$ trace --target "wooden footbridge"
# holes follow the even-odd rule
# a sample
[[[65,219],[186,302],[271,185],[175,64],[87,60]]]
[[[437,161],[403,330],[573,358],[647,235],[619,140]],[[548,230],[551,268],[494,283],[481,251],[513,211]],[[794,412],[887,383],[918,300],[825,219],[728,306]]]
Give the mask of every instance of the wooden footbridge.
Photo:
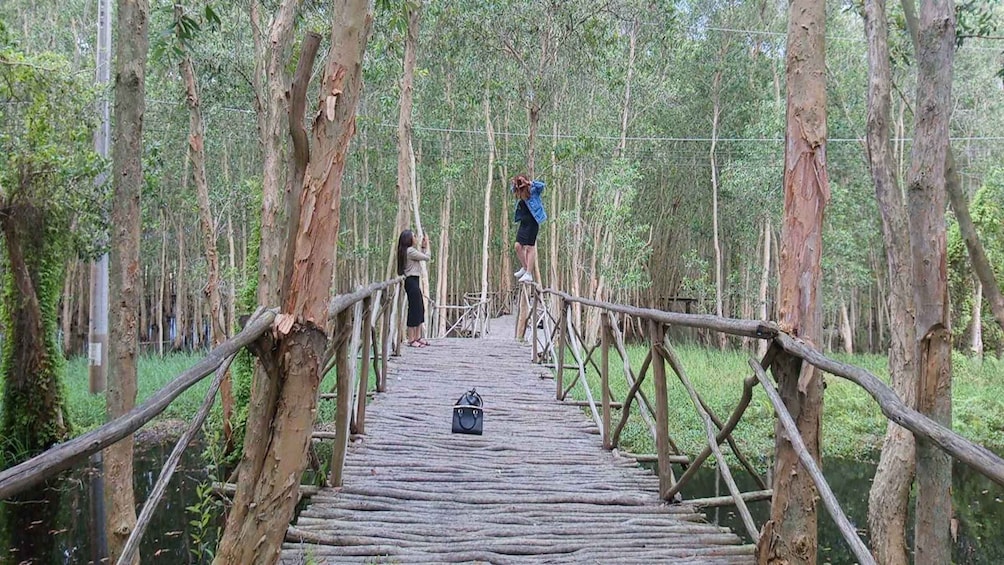
[[[388,392],[377,396],[367,407],[366,434],[350,446],[345,462],[344,487],[319,489],[289,531],[282,555],[282,563],[611,563],[752,563],[753,547],[725,528],[708,524],[693,504],[668,505],[659,498],[659,478],[635,462],[604,449],[597,426],[577,406],[555,400],[551,371],[531,362],[531,346],[514,339],[515,316],[493,320],[489,339],[441,338],[424,348],[405,348],[388,373]],[[475,386],[486,402],[485,430],[482,436],[451,434],[451,406],[463,392]]]
[[[774,522],[762,532],[747,508],[747,502],[772,498],[773,493],[730,436],[760,385],[777,414],[779,445],[798,456],[774,476],[807,476],[859,564],[876,562],[839,506],[818,465],[805,446],[777,387],[766,371],[798,371],[808,365],[864,388],[890,419],[948,455],[1004,486],[1004,459],[912,409],[871,372],[833,360],[767,322],[678,313],[594,301],[525,283],[516,296],[465,297],[465,305],[431,305],[435,326],[451,328],[425,348],[401,347],[403,296],[399,277],[332,298],[329,311],[334,334],[328,342],[326,368],[336,371],[336,392],[320,395],[320,402],[336,402],[334,429],[314,432],[316,441],[333,441],[330,473],[323,488],[287,485],[288,501],[297,492],[310,497],[305,508],[287,529],[280,557],[283,563],[753,563],[755,548],[728,530],[706,523],[700,509],[720,505],[734,505],[747,538],[768,545],[784,542]],[[194,384],[215,373],[203,404],[169,457],[140,514],[118,563],[129,564],[184,451],[203,425],[231,359],[276,326],[278,311],[259,309],[241,331],[129,413],[0,473],[0,500],[6,499],[139,430]],[[727,419],[715,415],[692,384],[665,331],[675,325],[769,342],[765,357],[751,360],[740,399]],[[707,441],[700,454],[680,452],[670,436],[667,387],[684,386]],[[485,398],[484,436],[451,434],[451,404],[472,386]],[[729,495],[701,500],[689,497],[686,488],[696,471],[712,457]],[[655,454],[619,453],[619,437],[632,414],[650,431]],[[639,368],[631,365],[621,328],[631,324],[649,352]],[[588,309],[599,326],[598,344],[586,338],[578,326]],[[749,473],[760,490],[740,492],[730,467]],[[622,399],[613,399],[609,381],[621,374],[629,389]],[[586,401],[565,400],[575,386]],[[520,311],[519,319],[496,315],[503,311]],[[638,465],[639,459],[655,463],[651,471]]]

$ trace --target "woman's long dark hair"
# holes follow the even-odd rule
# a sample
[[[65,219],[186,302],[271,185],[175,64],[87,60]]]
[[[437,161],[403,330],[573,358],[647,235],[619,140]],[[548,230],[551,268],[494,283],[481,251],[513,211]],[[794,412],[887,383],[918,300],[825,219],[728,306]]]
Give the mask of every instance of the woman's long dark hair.
[[[397,247],[397,275],[403,275],[405,271],[405,267],[407,259],[407,254],[408,248],[412,246],[414,242],[414,236],[411,230],[406,229],[400,234]]]

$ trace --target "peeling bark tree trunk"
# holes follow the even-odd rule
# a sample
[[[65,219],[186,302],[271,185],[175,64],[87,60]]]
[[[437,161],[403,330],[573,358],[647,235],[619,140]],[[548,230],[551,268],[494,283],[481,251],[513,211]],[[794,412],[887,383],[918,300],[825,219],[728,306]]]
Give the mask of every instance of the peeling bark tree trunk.
[[[314,145],[305,164],[297,161],[297,168],[306,164],[295,238],[287,243],[294,249],[289,289],[284,289],[283,317],[293,323],[274,349],[263,346],[259,358],[270,378],[280,384],[276,387],[255,386],[248,421],[256,423],[254,437],[245,441],[258,441],[264,448],[245,452],[233,507],[214,563],[275,564],[298,497],[300,478],[305,467],[315,412],[324,352],[331,329],[327,319],[338,234],[342,181],[348,147],[355,130],[355,115],[361,87],[361,63],[372,20],[368,0],[338,0],[334,2],[330,52],[322,74],[318,110],[313,123]],[[303,62],[309,50],[305,48],[293,87],[293,101],[305,94],[311,64]],[[295,117],[290,117],[291,128],[297,124]]]
[[[918,411],[951,428],[951,336],[947,273],[947,244],[944,213],[947,147],[949,142],[949,119],[951,111],[951,86],[955,38],[954,1],[930,0],[922,3],[917,38],[918,77],[914,136],[907,188],[908,217],[912,243],[918,377]],[[915,557],[917,565],[950,563],[952,542],[950,535],[951,503],[951,457],[929,441],[919,440],[917,444],[917,499],[916,506]]]
[[[821,333],[821,268],[823,215],[830,196],[826,167],[826,104],[824,47],[825,27],[825,6],[823,0],[793,0],[789,12],[787,60],[787,100],[784,193],[785,197],[779,268],[780,289],[779,322],[781,329],[819,346]],[[771,519],[764,525],[758,545],[758,563],[815,563],[817,551],[817,494],[813,483],[802,467],[782,426],[777,422]],[[818,370],[791,357],[783,355],[773,364],[780,394],[811,456],[820,462],[819,437],[823,397],[822,376]]]
[[[283,276],[282,254],[286,237],[288,216],[280,190],[283,166],[282,151],[285,132],[283,127],[287,113],[286,93],[288,86],[285,65],[294,31],[294,20],[302,0],[282,0],[270,24],[265,42],[260,23],[261,4],[259,0],[251,0],[249,12],[255,47],[255,98],[259,139],[262,147],[263,171],[261,230],[259,253],[258,301],[260,305],[273,306],[279,302],[279,290]],[[265,376],[256,372],[256,379]]]
[[[191,155],[199,212],[208,280],[203,292],[208,297],[210,324],[210,348],[216,347],[226,340],[227,334],[224,328],[222,302],[220,292],[220,272],[215,223],[210,206],[204,143],[204,126],[201,111],[201,103],[193,64],[189,53],[185,52],[179,67],[186,86],[186,100],[190,113],[189,150]],[[223,435],[229,451],[232,433],[231,425],[233,406],[232,381],[228,372],[221,384],[220,392],[223,415]],[[183,9],[180,5],[175,5],[175,18],[181,18]]]
[[[140,268],[141,211],[143,136],[143,123],[145,112],[145,70],[148,42],[147,34],[149,6],[145,0],[119,2],[117,27],[119,31],[115,61],[115,130],[113,150],[113,193],[111,219],[111,245],[109,263],[109,293],[114,299],[109,314],[109,369],[106,402],[107,421],[123,416],[135,406],[137,387],[137,362],[139,353],[137,315],[141,299]],[[137,521],[133,488],[133,440],[130,436],[107,448],[103,454],[107,536],[110,561],[116,563]],[[140,562],[138,551],[133,563]]]
[[[889,271],[890,370],[893,388],[908,406],[915,406],[917,397],[916,375],[917,359],[913,277],[915,270],[911,248],[907,209],[897,179],[897,173],[902,165],[902,144],[894,147],[889,138],[891,125],[891,84],[884,0],[871,0],[865,3],[866,27],[869,43],[869,101],[868,142],[869,156],[882,216]],[[902,565],[910,562],[906,539],[907,507],[916,464],[914,438],[909,432],[890,422],[888,428],[880,461],[869,497],[869,520],[873,550],[879,562]],[[917,38],[917,24],[912,2],[904,1],[903,5],[912,38]],[[903,125],[901,111],[894,127],[898,138],[902,137]],[[880,341],[882,332],[884,308],[879,311]]]

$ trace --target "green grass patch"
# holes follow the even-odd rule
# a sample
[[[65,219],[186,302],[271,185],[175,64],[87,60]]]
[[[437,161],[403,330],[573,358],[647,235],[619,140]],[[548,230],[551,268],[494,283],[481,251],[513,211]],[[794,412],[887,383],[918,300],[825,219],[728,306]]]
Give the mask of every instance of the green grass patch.
[[[1004,362],[996,359],[976,360],[957,354],[953,358],[953,410],[955,431],[999,453],[1004,449]],[[823,452],[826,457],[865,458],[881,447],[887,421],[875,401],[858,384],[827,374],[821,429]],[[748,365],[749,355],[736,351],[722,351],[691,345],[677,345],[675,349],[690,381],[707,404],[722,422],[728,420],[740,399],[744,379],[753,374]],[[772,408],[760,386],[754,388],[753,400],[732,435],[742,452],[759,467],[765,467],[774,446],[774,417]],[[694,456],[706,446],[706,437],[702,423],[685,388],[667,365],[670,435],[683,453]],[[654,453],[654,441],[633,404],[628,422],[621,436],[621,448],[636,453]],[[867,369],[888,384],[887,359],[879,355],[836,355],[839,360]],[[610,351],[610,387],[615,401],[623,400],[629,388],[623,373],[623,363],[614,349]],[[648,349],[637,345],[627,348],[632,370],[638,373]],[[599,407],[600,377],[591,363],[586,374],[594,399]],[[643,387],[645,393],[654,403],[654,389],[650,367]],[[585,392],[580,382],[569,394],[577,400],[586,400]],[[574,377],[576,370],[565,370],[565,387]],[[612,420],[615,427],[621,416],[620,410],[614,410]],[[565,360],[567,365],[575,364],[570,352]],[[599,365],[600,354],[598,349],[592,356]]]
[[[68,361],[65,382],[68,409],[76,434],[81,434],[97,427],[105,422],[105,393],[93,395],[89,393],[89,375],[88,358],[78,357]],[[162,358],[155,356],[141,356],[138,361],[137,390],[137,405],[146,400],[204,357],[205,353],[171,353]],[[211,377],[207,377],[187,390],[168,406],[158,419],[182,419],[187,420],[193,417],[202,402],[211,382]]]

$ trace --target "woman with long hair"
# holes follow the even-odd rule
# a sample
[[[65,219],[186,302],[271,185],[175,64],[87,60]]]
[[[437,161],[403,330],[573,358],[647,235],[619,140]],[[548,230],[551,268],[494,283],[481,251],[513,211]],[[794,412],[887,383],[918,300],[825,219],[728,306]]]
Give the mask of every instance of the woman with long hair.
[[[427,233],[423,238],[420,252],[416,245],[416,239],[412,230],[406,229],[400,234],[397,249],[397,273],[405,276],[405,290],[408,300],[407,323],[407,338],[410,347],[423,347],[431,344],[423,338],[423,328],[425,316],[424,302],[419,280],[422,273],[421,262],[430,260],[430,243]]]
[[[519,174],[512,180],[511,190],[517,199],[514,214],[514,221],[519,224],[516,237],[515,249],[522,268],[514,274],[520,283],[530,282],[534,280],[533,275],[536,271],[536,242],[540,224],[547,220],[547,215],[542,202],[541,195],[545,187],[545,183],[539,180],[531,181],[525,174]]]

